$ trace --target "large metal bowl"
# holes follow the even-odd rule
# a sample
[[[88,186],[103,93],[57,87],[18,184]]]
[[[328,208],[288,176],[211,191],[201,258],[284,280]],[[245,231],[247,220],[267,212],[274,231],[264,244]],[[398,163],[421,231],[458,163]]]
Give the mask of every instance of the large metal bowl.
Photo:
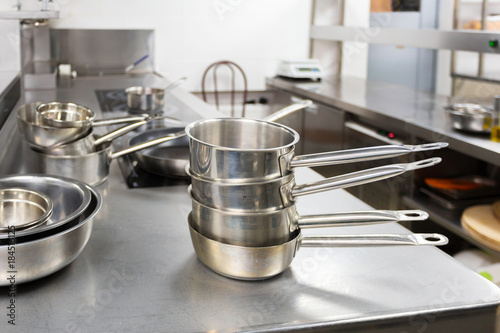
[[[16,231],[16,237],[31,235],[38,235],[42,233],[59,227],[79,217],[86,210],[90,203],[92,195],[87,185],[72,179],[64,178],[56,176],[38,175],[14,175],[0,178],[0,189],[11,188],[15,188],[26,189],[42,193],[50,199],[53,205],[52,214],[46,223],[31,229]],[[0,240],[9,238],[9,233],[0,233]]]
[[[78,216],[63,226],[63,229],[55,231],[56,229],[46,231],[42,237],[36,235],[18,236],[8,239],[9,243],[0,245],[0,256],[7,259],[0,261],[0,286],[9,286],[27,282],[41,278],[51,274],[63,268],[68,265],[78,257],[83,250],[89,239],[92,231],[93,223],[93,219],[99,210],[102,204],[102,199],[100,193],[87,185],[84,185],[90,194],[91,199],[90,203],[84,211]],[[15,258],[8,263],[9,251],[15,253]]]
[[[490,133],[492,128],[498,121],[498,117],[493,110],[474,104],[454,104],[444,108],[451,121],[453,128],[463,131],[477,133]]]

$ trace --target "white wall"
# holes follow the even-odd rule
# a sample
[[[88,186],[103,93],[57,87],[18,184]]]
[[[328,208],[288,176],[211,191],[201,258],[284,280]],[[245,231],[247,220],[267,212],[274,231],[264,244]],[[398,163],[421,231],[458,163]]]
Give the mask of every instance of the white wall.
[[[173,79],[183,76],[189,77],[184,87],[190,90],[200,91],[203,72],[211,63],[220,60],[230,60],[239,64],[246,71],[250,90],[260,90],[265,88],[264,77],[274,76],[279,59],[299,59],[308,57],[311,0],[275,0],[271,1],[259,0],[192,0],[188,1],[174,0],[144,0],[140,1],[122,0],[54,0],[51,7],[60,11],[60,19],[50,21],[53,28],[77,29],[155,29],[155,51],[156,67],[159,72]],[[35,0],[22,0],[23,9],[40,8],[40,3]],[[14,4],[14,0],[4,1],[0,9],[7,9]]]

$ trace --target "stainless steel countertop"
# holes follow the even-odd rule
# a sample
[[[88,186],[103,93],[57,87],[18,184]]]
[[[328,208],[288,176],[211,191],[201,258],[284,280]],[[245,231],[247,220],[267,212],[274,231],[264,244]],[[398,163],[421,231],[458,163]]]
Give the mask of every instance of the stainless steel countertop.
[[[330,331],[335,328],[345,331],[367,330],[389,332],[417,331],[434,332],[457,331],[484,332],[493,330],[497,308],[500,303],[500,289],[435,247],[322,248],[301,248],[288,271],[272,279],[259,282],[247,282],[228,279],[211,271],[198,261],[191,243],[186,219],[191,207],[186,186],[139,189],[128,189],[124,183],[117,163],[112,163],[109,179],[97,188],[103,195],[103,207],[95,219],[93,233],[84,251],[71,265],[50,276],[18,287],[16,299],[16,331],[64,332],[113,332],[117,331],[172,332],[212,332],[309,330]],[[297,209],[303,215],[371,208],[342,189],[298,198]],[[93,89],[113,88],[130,85],[135,79],[97,79],[85,78],[74,81],[71,87],[58,90],[58,98],[97,107]],[[407,229],[397,224],[306,230],[307,234],[409,233]],[[213,115],[213,109],[180,88],[172,93],[173,104],[185,106],[185,112],[178,112],[187,118]],[[298,168],[296,174],[298,184],[323,178],[312,170]],[[9,300],[4,287],[0,292],[0,303],[5,310]],[[7,322],[5,314],[0,323],[1,331],[15,331]]]
[[[342,109],[365,119],[387,126],[387,130],[403,129],[410,134],[429,141],[447,141],[452,149],[496,165],[500,165],[500,143],[491,141],[488,136],[469,134],[454,130],[449,119],[442,108],[450,103],[448,97],[424,92],[402,86],[381,82],[377,82],[351,77],[326,78],[319,82],[310,82],[296,81],[279,78],[268,78],[266,82],[268,86],[276,88],[335,107]]]

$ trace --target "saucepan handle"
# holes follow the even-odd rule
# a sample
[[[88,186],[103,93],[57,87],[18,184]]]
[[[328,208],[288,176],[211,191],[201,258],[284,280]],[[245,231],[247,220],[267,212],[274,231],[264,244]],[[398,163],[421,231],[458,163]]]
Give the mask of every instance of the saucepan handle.
[[[299,216],[298,223],[301,228],[313,228],[339,226],[354,226],[372,224],[378,224],[405,221],[419,221],[426,220],[430,216],[426,212],[419,210],[398,210],[394,211],[388,210],[374,210],[372,211],[365,211],[345,212],[332,214]]]
[[[329,178],[315,182],[297,185],[292,181],[280,187],[280,192],[283,203],[286,206],[293,202],[297,196],[312,194],[337,189],[341,189],[373,182],[389,178],[400,175],[407,171],[433,166],[441,162],[441,158],[437,157],[410,163],[393,164],[354,172]]]
[[[444,235],[433,233],[424,233],[420,234],[388,234],[348,235],[322,236],[300,236],[299,245],[303,247],[362,247],[383,246],[406,245],[429,245],[440,246],[448,244],[448,240]]]
[[[108,126],[121,124],[126,123],[130,123],[144,120],[151,116],[151,114],[140,114],[142,115],[132,116],[122,117],[102,119],[95,120],[91,123],[93,127],[104,126]],[[166,119],[167,121],[171,121],[176,123],[180,123],[182,122],[178,119],[158,114],[155,119]]]
[[[293,157],[289,164],[289,168],[302,167],[311,167],[349,163],[373,160],[399,156],[411,153],[439,149],[447,147],[449,143],[443,142],[435,142],[437,143],[432,143],[417,145],[388,145],[353,149],[336,151],[305,155],[301,155]]]

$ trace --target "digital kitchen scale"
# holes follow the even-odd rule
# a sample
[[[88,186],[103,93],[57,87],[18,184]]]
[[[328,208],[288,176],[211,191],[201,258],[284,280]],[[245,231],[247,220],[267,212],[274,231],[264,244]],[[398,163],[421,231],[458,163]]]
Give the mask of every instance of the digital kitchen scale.
[[[294,61],[290,60],[282,61],[278,67],[277,74],[279,76],[295,79],[302,79],[321,80],[323,74],[323,70],[320,65],[319,61],[315,59],[307,59],[303,60]]]

